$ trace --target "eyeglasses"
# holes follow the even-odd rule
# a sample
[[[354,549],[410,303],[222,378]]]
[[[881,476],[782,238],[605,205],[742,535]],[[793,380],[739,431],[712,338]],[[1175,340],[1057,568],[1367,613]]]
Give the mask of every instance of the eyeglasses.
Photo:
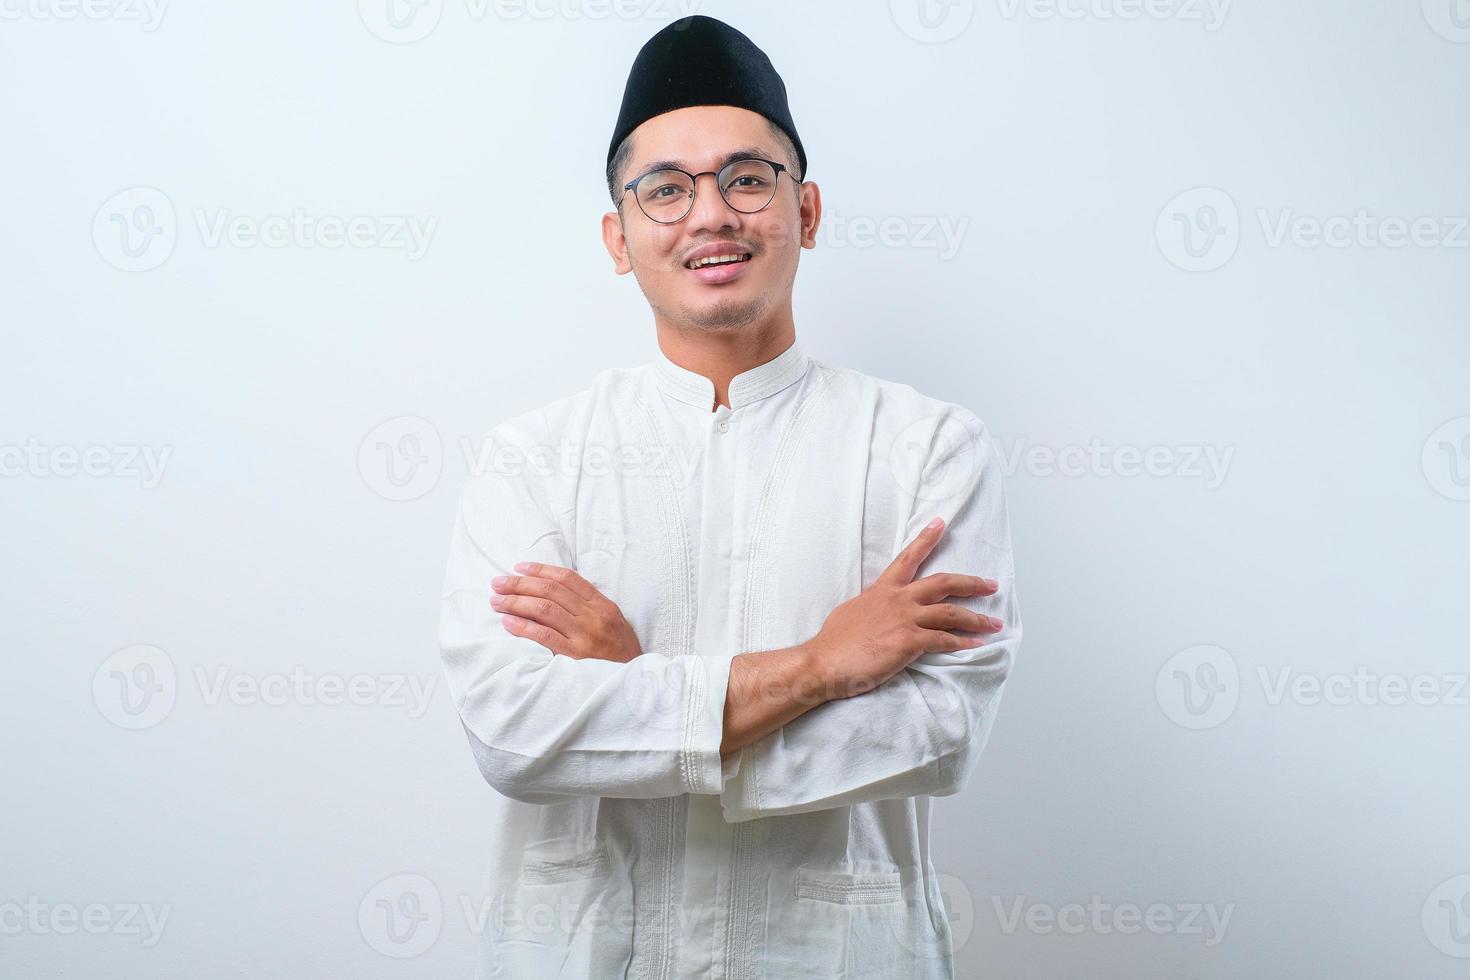
[[[708,173],[716,176],[717,186],[722,197],[731,208],[742,213],[756,213],[768,206],[773,200],[781,171],[789,172],[787,167],[777,162],[756,158],[742,158],[730,162],[718,171],[694,174],[675,168],[650,171],[624,185],[625,192],[631,191],[645,215],[657,223],[673,223],[681,220],[691,211],[695,197],[698,178]]]

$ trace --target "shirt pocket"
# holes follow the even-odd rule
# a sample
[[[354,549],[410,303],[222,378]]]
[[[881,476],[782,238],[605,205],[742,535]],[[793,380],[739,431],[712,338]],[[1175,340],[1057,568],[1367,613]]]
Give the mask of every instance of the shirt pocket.
[[[610,875],[611,865],[610,856],[605,844],[599,840],[588,849],[566,856],[541,857],[527,856],[522,866],[521,879],[523,883],[532,885],[555,884],[581,880],[595,880]]]
[[[768,928],[764,975],[768,978],[838,978],[898,975],[883,972],[897,961],[890,946],[905,910],[901,878],[898,870],[858,872],[804,865],[782,878],[782,887],[773,887],[767,914]]]
[[[550,839],[527,851],[518,878],[506,889],[496,922],[495,961],[506,977],[621,977],[631,962],[633,914],[631,882],[624,866],[602,837]]]

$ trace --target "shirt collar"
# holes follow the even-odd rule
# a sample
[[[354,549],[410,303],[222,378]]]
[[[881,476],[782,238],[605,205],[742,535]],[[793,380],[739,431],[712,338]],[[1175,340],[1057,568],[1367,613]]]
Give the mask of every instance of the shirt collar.
[[[779,392],[802,377],[808,368],[810,359],[794,339],[792,344],[778,356],[736,375],[731,381],[728,395],[732,410]],[[661,348],[655,347],[655,376],[660,388],[672,397],[713,412],[715,401],[715,386],[710,378],[676,364],[665,355]]]

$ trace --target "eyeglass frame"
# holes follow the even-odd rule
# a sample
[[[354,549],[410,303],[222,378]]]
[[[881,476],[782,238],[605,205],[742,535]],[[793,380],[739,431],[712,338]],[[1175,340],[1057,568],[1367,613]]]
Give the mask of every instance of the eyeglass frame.
[[[774,201],[781,174],[786,173],[791,180],[795,179],[789,167],[779,162],[753,156],[743,156],[730,161],[717,171],[709,171],[693,174],[680,168],[663,166],[645,172],[623,186],[624,194],[617,203],[620,209],[628,191],[633,190],[640,181],[651,174],[663,172],[678,172],[690,178],[692,189],[688,209],[678,218],[668,221],[661,221],[650,216],[639,201],[640,211],[651,221],[661,224],[675,224],[685,219],[692,210],[698,194],[698,178],[707,175],[715,176],[719,195],[726,205],[739,214],[757,214],[769,207]],[[770,200],[753,211],[743,211],[733,206],[725,196],[718,179],[720,173],[732,166],[753,161],[765,163],[775,170],[775,183]]]

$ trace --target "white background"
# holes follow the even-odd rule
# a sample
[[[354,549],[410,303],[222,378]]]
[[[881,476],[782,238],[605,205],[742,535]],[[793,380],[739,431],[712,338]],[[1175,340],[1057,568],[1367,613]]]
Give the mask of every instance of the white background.
[[[966,405],[986,421],[1004,451],[1026,636],[990,746],[963,796],[937,801],[934,861],[946,880],[963,978],[1463,977],[1470,951],[1466,601],[1470,547],[1470,342],[1467,338],[1470,9],[1463,0],[1204,4],[1195,0],[940,3],[792,4],[443,0],[387,20],[385,2],[245,3],[1,0],[0,230],[0,581],[5,653],[0,736],[0,976],[115,978],[469,977],[487,794],[443,688],[434,633],[453,508],[466,463],[459,447],[500,419],[584,387],[595,371],[652,357],[653,322],[632,278],[615,278],[598,235],[604,158],[629,64],[644,39],[681,12],[718,15],[753,36],[783,73],[829,221],[797,277],[797,331],[807,352]],[[407,945],[385,934],[376,900],[416,889],[442,903]],[[246,231],[298,213],[317,231],[270,245],[212,232],[225,220]],[[162,687],[141,715],[123,696],[123,679]],[[304,682],[274,705],[251,693],[295,672]],[[334,244],[329,225],[357,217],[361,244]],[[367,684],[367,704],[320,703],[351,683]],[[414,249],[393,227],[401,218],[430,233]],[[1116,452],[1154,450],[1148,472]]]

